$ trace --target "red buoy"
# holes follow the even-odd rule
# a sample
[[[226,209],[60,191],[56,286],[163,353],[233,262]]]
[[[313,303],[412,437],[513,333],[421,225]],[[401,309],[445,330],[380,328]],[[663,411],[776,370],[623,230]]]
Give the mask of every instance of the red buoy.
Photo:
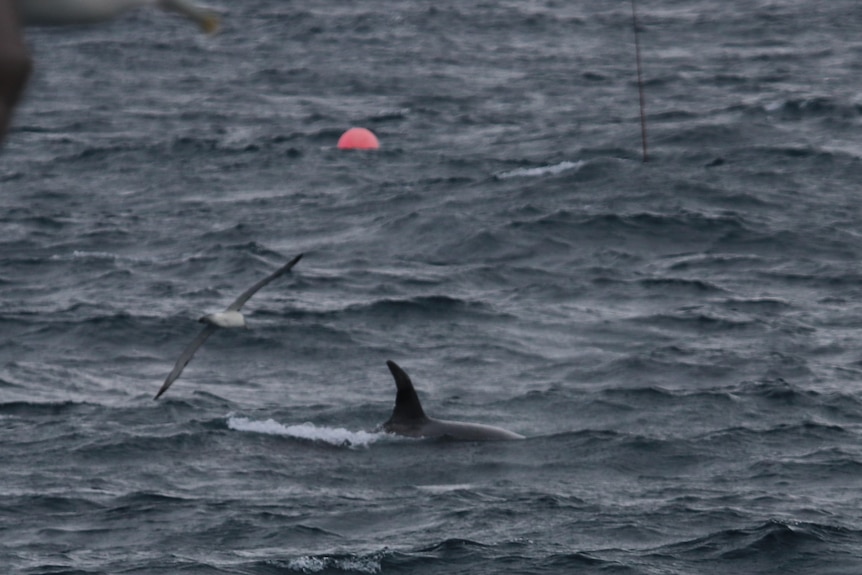
[[[350,149],[371,150],[379,149],[379,142],[376,136],[368,129],[359,127],[353,127],[346,131],[338,140],[337,147],[344,150]]]

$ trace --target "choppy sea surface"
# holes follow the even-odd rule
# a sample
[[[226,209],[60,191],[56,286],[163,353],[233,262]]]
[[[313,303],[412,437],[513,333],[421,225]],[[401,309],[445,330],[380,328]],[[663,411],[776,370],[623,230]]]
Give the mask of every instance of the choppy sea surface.
[[[225,19],[221,34],[206,38],[187,22],[155,10],[140,10],[104,26],[27,31],[37,68],[0,157],[0,559],[4,572],[28,574],[533,574],[564,573],[665,574],[779,573],[857,574],[862,571],[862,7],[857,1],[643,0],[638,4],[650,161],[642,163],[631,5],[627,2],[537,1],[433,2],[244,0],[215,2]],[[480,443],[397,438],[375,430],[391,413],[395,388],[384,361],[391,359],[405,367],[431,416],[497,425],[527,436],[525,441]],[[152,399],[182,349],[199,331],[198,316],[225,308],[241,291],[300,252],[304,260],[245,304],[250,330],[222,330],[209,339],[165,397]],[[351,125],[373,129],[382,143],[377,152],[339,151],[335,141]]]

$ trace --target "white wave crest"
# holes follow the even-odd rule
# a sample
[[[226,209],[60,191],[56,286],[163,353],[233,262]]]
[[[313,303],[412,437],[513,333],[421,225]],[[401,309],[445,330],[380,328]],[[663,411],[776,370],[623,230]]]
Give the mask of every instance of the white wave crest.
[[[119,254],[110,252],[81,250],[74,250],[70,253],[56,254],[51,255],[50,259],[56,261],[93,260],[129,261],[132,262],[149,263],[151,260],[139,257]]]
[[[232,416],[228,416],[227,424],[230,429],[241,431],[283,436],[327,443],[338,446],[357,447],[366,447],[382,438],[386,437],[386,433],[373,433],[362,431],[352,431],[341,428],[318,427],[310,422],[297,425],[285,425],[270,419],[264,421]]]
[[[120,256],[114,253],[97,251],[74,250],[71,254],[55,254],[49,257],[52,260],[64,260],[87,259],[101,259],[116,260],[120,258]]]
[[[379,554],[375,554],[368,556],[357,556],[341,558],[313,556],[305,556],[296,558],[289,561],[288,568],[295,571],[300,571],[304,573],[317,573],[326,570],[339,570],[349,572],[356,572],[373,574],[382,572],[381,558]]]
[[[557,174],[572,169],[578,169],[584,165],[583,161],[574,162],[568,161],[564,161],[560,163],[552,165],[532,168],[521,168],[497,174],[496,177],[502,179],[517,177],[534,177]]]

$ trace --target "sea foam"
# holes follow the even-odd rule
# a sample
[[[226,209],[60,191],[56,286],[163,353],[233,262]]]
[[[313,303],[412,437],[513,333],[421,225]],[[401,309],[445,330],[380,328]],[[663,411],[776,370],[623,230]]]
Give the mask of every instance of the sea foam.
[[[228,427],[233,430],[282,436],[313,441],[317,441],[339,446],[358,447],[366,447],[386,436],[386,433],[375,433],[363,431],[353,431],[342,428],[320,427],[308,422],[295,425],[284,425],[272,419],[263,420],[253,420],[248,418],[229,415],[227,421]]]
[[[584,161],[573,162],[569,161],[564,161],[557,164],[530,168],[520,168],[500,173],[496,175],[497,178],[504,179],[518,177],[536,177],[548,175],[554,175],[569,170],[582,168]]]

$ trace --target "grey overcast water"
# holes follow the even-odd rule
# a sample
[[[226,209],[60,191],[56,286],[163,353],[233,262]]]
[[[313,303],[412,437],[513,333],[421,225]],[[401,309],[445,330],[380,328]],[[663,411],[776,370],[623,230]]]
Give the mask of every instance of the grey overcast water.
[[[862,5],[856,0],[642,0],[638,5],[651,158],[642,164],[631,7],[629,1],[365,1],[213,0],[225,20],[220,34],[206,38],[188,22],[156,10],[139,10],[101,27],[27,29],[36,69],[0,157],[0,561],[6,572],[28,574],[639,574],[857,574],[862,572],[862,65]],[[501,426],[528,437],[523,441],[482,443],[398,438],[376,430],[391,414],[396,390],[385,361],[395,360],[411,375],[429,416]],[[210,337],[163,399],[152,399],[204,314],[225,308],[240,292],[301,252],[303,261],[245,304],[250,330],[223,330]],[[337,150],[337,138],[352,125],[373,129],[382,144],[377,152]]]

